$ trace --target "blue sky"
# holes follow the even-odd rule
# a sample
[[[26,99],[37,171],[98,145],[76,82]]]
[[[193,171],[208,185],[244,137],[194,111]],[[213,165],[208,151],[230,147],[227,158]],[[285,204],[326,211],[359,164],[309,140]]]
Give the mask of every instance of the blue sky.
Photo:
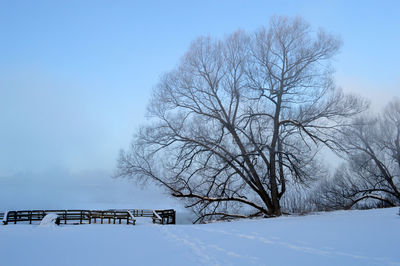
[[[77,175],[87,171],[101,171],[108,173],[112,171],[119,150],[128,146],[135,128],[143,121],[146,107],[152,88],[157,82],[160,75],[174,67],[194,39],[202,34],[221,38],[239,28],[250,32],[268,23],[271,15],[302,16],[315,28],[321,27],[328,31],[341,36],[344,46],[334,62],[337,85],[348,91],[370,98],[377,109],[394,96],[400,96],[400,53],[398,49],[400,41],[400,1],[128,1],[0,1],[0,177],[4,177],[1,186],[6,189],[11,176],[33,176],[41,173],[47,177],[55,169]]]

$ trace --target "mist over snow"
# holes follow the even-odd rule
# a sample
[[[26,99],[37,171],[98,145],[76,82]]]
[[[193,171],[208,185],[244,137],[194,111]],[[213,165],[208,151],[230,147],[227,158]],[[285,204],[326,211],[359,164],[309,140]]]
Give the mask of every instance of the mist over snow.
[[[167,196],[161,189],[151,186],[144,187],[137,185],[131,181],[120,179],[111,179],[111,172],[101,171],[90,171],[75,173],[64,170],[53,169],[46,172],[38,173],[21,173],[10,176],[0,176],[0,211],[30,209],[122,209],[126,208],[133,209],[160,209],[173,208],[182,209],[181,204]]]

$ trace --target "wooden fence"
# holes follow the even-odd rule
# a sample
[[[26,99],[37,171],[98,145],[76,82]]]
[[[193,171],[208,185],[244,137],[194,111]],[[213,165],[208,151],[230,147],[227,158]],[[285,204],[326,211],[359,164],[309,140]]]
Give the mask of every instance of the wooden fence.
[[[175,224],[175,212],[173,209],[167,210],[148,210],[127,209],[123,210],[32,210],[10,211],[0,216],[0,220],[3,219],[3,224],[23,222],[29,222],[29,225],[36,221],[40,221],[48,214],[57,214],[60,223],[67,224],[71,223],[75,224],[108,223],[119,224],[123,223],[135,225],[135,217],[147,217],[152,218],[153,223],[166,224]]]

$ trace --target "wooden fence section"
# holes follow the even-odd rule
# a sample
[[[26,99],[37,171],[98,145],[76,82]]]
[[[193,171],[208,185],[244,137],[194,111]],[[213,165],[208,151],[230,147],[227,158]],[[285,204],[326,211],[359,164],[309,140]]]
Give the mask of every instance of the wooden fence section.
[[[169,210],[156,210],[155,213],[158,214],[159,217],[157,218],[161,218],[161,220],[157,222],[159,222],[162,224],[176,224],[176,214],[175,210],[171,209],[167,209]],[[154,218],[153,219],[153,223],[155,223]]]
[[[133,215],[135,217],[147,217],[152,218],[153,222],[153,223],[166,224],[175,224],[176,222],[176,214],[175,210],[171,209],[166,209],[168,210],[129,210]]]
[[[131,210],[34,210],[8,211],[3,219],[3,224],[22,222],[28,222],[31,224],[36,221],[40,221],[48,214],[56,214],[59,218],[59,222],[65,224],[73,222],[73,224],[109,223],[118,224],[124,223],[135,225],[135,217],[148,217],[153,219],[153,223],[166,224],[175,224],[175,210],[141,210],[133,209]]]

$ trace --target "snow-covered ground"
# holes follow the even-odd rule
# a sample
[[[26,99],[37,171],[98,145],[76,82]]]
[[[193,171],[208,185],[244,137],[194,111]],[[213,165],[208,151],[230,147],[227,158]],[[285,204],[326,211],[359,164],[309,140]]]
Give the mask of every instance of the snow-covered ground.
[[[23,224],[0,226],[0,265],[171,265],[400,265],[400,223],[399,208],[390,208],[364,211],[341,211],[326,213],[321,213],[305,216],[223,222],[201,225],[171,225],[165,226],[149,224],[149,219],[138,220],[137,225],[71,225],[56,227],[45,227]]]

